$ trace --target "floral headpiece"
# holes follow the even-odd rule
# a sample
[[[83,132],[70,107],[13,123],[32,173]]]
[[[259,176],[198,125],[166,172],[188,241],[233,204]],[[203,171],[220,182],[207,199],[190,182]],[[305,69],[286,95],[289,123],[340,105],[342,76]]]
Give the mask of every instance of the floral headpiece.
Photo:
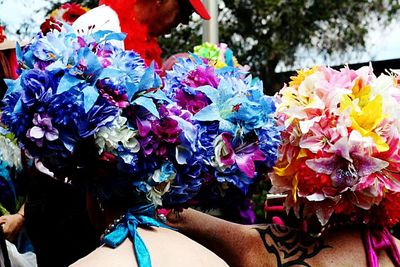
[[[352,70],[346,67],[338,71],[325,67],[315,67],[307,70],[299,71],[289,84],[279,92],[281,102],[278,109],[281,123],[285,126],[282,136],[283,142],[277,164],[271,176],[273,186],[272,193],[286,193],[286,209],[294,208],[296,214],[307,219],[315,214],[321,225],[326,225],[332,216],[346,217],[348,221],[365,224],[391,226],[400,220],[400,207],[398,199],[400,195],[400,149],[399,142],[400,90],[398,74],[375,76],[371,67],[364,67],[357,70]]]
[[[207,203],[211,206],[219,205],[218,198],[224,195],[231,188],[235,188],[243,194],[247,193],[250,185],[254,181],[261,167],[270,168],[274,165],[280,140],[279,130],[274,120],[275,106],[274,98],[263,95],[263,83],[237,68],[228,66],[215,69],[213,59],[202,58],[192,54],[188,59],[179,58],[171,71],[167,72],[164,89],[167,95],[183,109],[188,110],[193,117],[193,122],[199,130],[199,141],[203,164],[200,174],[204,182],[200,196],[196,199],[200,205],[204,205],[207,200],[215,203]]]
[[[214,65],[215,68],[232,67],[238,68],[244,71],[248,71],[250,66],[241,66],[238,61],[233,52],[228,46],[227,44],[223,43],[218,44],[218,45],[206,42],[201,45],[194,47],[194,54],[198,56],[207,60],[210,65]]]
[[[72,25],[77,19],[88,11],[89,11],[89,8],[83,7],[76,3],[65,3],[58,8],[52,11],[50,15],[40,26],[41,31],[44,35],[53,30],[61,31],[62,25],[65,24]]]
[[[78,36],[65,25],[62,32],[52,31],[45,35],[41,33],[18,54],[21,76],[14,83],[10,83],[10,89],[3,101],[5,105],[2,120],[24,146],[30,154],[46,166],[57,178],[72,177],[89,167],[97,172],[89,175],[99,177],[108,177],[101,187],[95,188],[100,198],[108,198],[114,188],[125,190],[136,197],[138,203],[162,205],[164,195],[168,195],[168,205],[183,203],[192,197],[200,186],[200,181],[197,177],[197,169],[201,169],[202,159],[197,148],[198,129],[192,124],[190,113],[169,100],[160,88],[161,80],[155,73],[153,65],[147,68],[143,60],[135,52],[122,50],[109,43],[113,40],[123,40],[124,35],[108,31],[100,31],[87,36]],[[121,188],[118,184],[129,185]]]

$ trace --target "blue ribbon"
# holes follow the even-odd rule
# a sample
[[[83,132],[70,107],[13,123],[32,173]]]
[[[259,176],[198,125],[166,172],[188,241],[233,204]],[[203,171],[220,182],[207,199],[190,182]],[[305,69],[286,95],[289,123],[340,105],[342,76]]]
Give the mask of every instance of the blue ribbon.
[[[125,239],[129,237],[133,244],[136,257],[137,261],[139,267],[150,267],[152,266],[149,252],[142,239],[139,235],[137,231],[137,227],[163,227],[170,228],[152,217],[155,213],[155,209],[154,205],[148,205],[129,209],[125,216],[112,232],[103,237],[103,242],[108,246],[114,248],[118,247]]]

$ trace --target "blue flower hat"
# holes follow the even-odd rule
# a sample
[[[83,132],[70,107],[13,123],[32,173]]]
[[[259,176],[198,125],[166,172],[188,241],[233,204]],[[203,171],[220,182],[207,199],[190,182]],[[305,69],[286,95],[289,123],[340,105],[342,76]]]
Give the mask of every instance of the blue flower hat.
[[[275,98],[264,95],[262,82],[248,74],[239,64],[220,64],[215,60],[194,54],[190,54],[189,58],[179,58],[170,72],[166,72],[164,92],[180,107],[191,112],[193,124],[198,129],[199,135],[198,141],[202,163],[202,169],[197,171],[202,179],[200,192],[190,202],[205,209],[220,207],[225,201],[229,206],[244,204],[235,202],[236,198],[240,202],[248,193],[250,186],[254,183],[272,167],[277,159],[277,152],[281,141],[280,136],[280,128],[276,125],[275,115],[276,107]],[[185,187],[176,185],[176,190]],[[219,49],[215,45],[215,50]]]
[[[167,195],[169,207],[181,207],[199,191],[201,183],[198,173],[202,168],[203,160],[200,154],[199,130],[192,121],[192,114],[175,103],[161,90],[162,82],[153,65],[146,67],[142,58],[133,51],[126,51],[112,44],[125,39],[124,34],[107,31],[99,31],[83,36],[78,35],[69,27],[64,25],[61,31],[51,31],[45,34],[40,33],[23,49],[17,48],[20,77],[15,81],[7,81],[9,88],[3,101],[2,122],[17,138],[21,147],[33,158],[39,170],[52,175],[57,179],[87,186],[101,202],[115,198],[127,200],[126,206],[131,207],[114,231],[105,236],[103,240],[109,246],[116,247],[128,236],[134,243],[139,266],[151,266],[150,257],[135,229],[139,226],[161,226],[159,222],[154,219],[156,207],[163,205]]]

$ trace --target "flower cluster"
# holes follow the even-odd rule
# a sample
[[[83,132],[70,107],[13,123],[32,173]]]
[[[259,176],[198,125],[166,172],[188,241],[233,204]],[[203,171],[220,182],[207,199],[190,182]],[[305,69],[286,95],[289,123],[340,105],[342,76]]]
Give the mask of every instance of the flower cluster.
[[[214,65],[216,68],[233,67],[241,69],[244,71],[248,71],[250,66],[241,66],[238,61],[233,52],[230,48],[228,48],[227,44],[223,43],[218,44],[218,45],[205,42],[201,45],[194,47],[194,54],[198,56],[207,60],[210,65]]]
[[[236,67],[230,66],[216,68],[214,59],[209,59],[192,54],[187,59],[179,58],[171,70],[166,74],[164,92],[181,108],[188,111],[192,117],[193,124],[199,129],[198,137],[200,162],[203,162],[201,169],[196,170],[202,182],[202,191],[199,198],[197,198],[198,204],[203,205],[206,200],[212,201],[214,193],[216,199],[226,194],[228,190],[235,188],[239,194],[247,194],[249,185],[253,183],[261,167],[271,168],[275,164],[280,138],[280,133],[274,118],[275,110],[275,102],[273,98],[264,95],[262,82]],[[197,50],[202,50],[198,46]],[[217,54],[217,50],[213,50]]]
[[[74,182],[85,181],[89,178],[100,199],[106,199],[114,195],[129,194],[134,198],[136,203],[162,205],[164,196],[168,193],[174,191],[174,197],[168,196],[168,205],[183,204],[200,189],[200,181],[197,177],[197,171],[202,162],[198,147],[198,129],[193,125],[191,113],[183,109],[169,99],[161,89],[162,81],[155,72],[154,65],[147,67],[141,57],[133,51],[124,51],[112,45],[111,41],[124,39],[124,34],[107,31],[101,31],[85,36],[80,36],[64,25],[61,31],[51,31],[46,34],[40,33],[21,51],[17,51],[21,75],[19,79],[11,83],[4,101],[2,121],[13,132],[24,147],[40,164],[35,164],[43,171],[43,165],[58,178],[63,179],[67,177]]]
[[[58,21],[72,25],[78,17],[79,17],[89,11],[89,8],[81,6],[80,4],[74,3],[65,3],[60,6],[60,7],[56,9],[51,12],[50,17]]]
[[[286,204],[287,209],[294,208],[297,215],[307,219],[316,215],[321,225],[327,224],[332,215],[346,216],[355,222],[385,225],[391,225],[400,219],[400,212],[388,214],[395,206],[396,196],[400,193],[399,134],[400,126],[398,119],[400,112],[400,89],[398,75],[394,74],[376,77],[371,67],[364,67],[357,70],[352,70],[346,67],[338,71],[325,67],[315,67],[307,70],[299,71],[297,76],[291,78],[291,83],[280,91],[280,104],[277,111],[280,121],[285,128],[282,134],[283,143],[277,164],[270,176],[273,184],[272,193],[287,193]],[[385,214],[385,216],[375,216],[378,214]]]

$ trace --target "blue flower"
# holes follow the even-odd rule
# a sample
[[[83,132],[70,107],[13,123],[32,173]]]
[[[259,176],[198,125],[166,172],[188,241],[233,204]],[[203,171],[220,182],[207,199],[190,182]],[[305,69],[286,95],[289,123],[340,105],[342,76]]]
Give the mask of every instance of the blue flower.
[[[255,181],[254,180],[247,177],[244,173],[239,170],[237,166],[233,166],[232,168],[227,169],[224,171],[217,171],[215,172],[216,180],[220,183],[229,183],[241,190],[244,195],[248,193],[249,185],[253,183]]]
[[[280,130],[275,124],[272,120],[268,125],[270,126],[256,131],[259,138],[259,146],[261,151],[263,151],[266,156],[266,158],[264,162],[268,168],[272,168],[275,164],[277,160],[278,154],[278,150],[281,143],[281,139]]]
[[[196,153],[199,152],[201,156],[195,156],[190,163],[199,162],[200,171],[197,175],[202,179],[198,180],[201,190],[184,178],[188,170],[178,169],[176,180],[171,187],[171,192],[166,195],[164,203],[190,202],[190,198],[201,207],[218,207],[218,204],[235,202],[229,192],[234,192],[243,200],[248,193],[250,185],[258,179],[258,170],[271,168],[276,160],[278,147],[280,143],[280,130],[275,124],[274,115],[276,108],[274,99],[264,95],[262,82],[258,79],[254,79],[245,72],[233,66],[214,69],[208,65],[208,61],[192,55],[188,58],[180,59],[167,74],[165,80],[165,90],[167,95],[183,109],[187,109],[193,115],[191,119],[192,123],[198,130]]]
[[[189,58],[185,59],[179,57],[177,63],[174,65],[172,70],[167,72],[164,89],[166,92],[169,98],[174,99],[177,89],[184,89],[188,87],[184,82],[184,81],[190,72],[195,70],[199,66],[206,66],[204,63],[196,62]]]
[[[32,123],[31,115],[30,115],[26,106],[22,103],[21,98],[21,92],[15,92],[6,96],[3,100],[3,112],[1,117],[1,121],[7,126],[9,130],[15,134],[18,138],[25,137],[26,132],[28,128]]]
[[[109,103],[104,99],[98,99],[97,103],[90,109],[88,113],[82,115],[79,126],[79,133],[82,138],[86,138],[94,134],[100,127],[105,126],[111,123],[116,117],[118,113],[118,108],[113,105]]]
[[[140,57],[140,55],[133,51],[125,51],[121,50],[114,54],[114,55],[112,59],[112,67],[119,70],[127,72],[130,76],[131,78],[131,82],[136,83],[140,82],[141,77],[144,75],[146,69],[144,60]]]
[[[93,83],[100,74],[102,70],[102,67],[97,57],[87,46],[78,50],[76,59],[72,68],[70,68],[68,73],[72,76],[74,76],[79,79],[85,80],[90,83]]]
[[[24,89],[21,96],[22,103],[28,108],[34,105],[38,102],[46,103],[50,100],[54,92],[54,85],[52,81],[52,77],[51,77],[45,72],[37,69],[33,69],[26,72],[22,77],[21,81],[21,85]]]

